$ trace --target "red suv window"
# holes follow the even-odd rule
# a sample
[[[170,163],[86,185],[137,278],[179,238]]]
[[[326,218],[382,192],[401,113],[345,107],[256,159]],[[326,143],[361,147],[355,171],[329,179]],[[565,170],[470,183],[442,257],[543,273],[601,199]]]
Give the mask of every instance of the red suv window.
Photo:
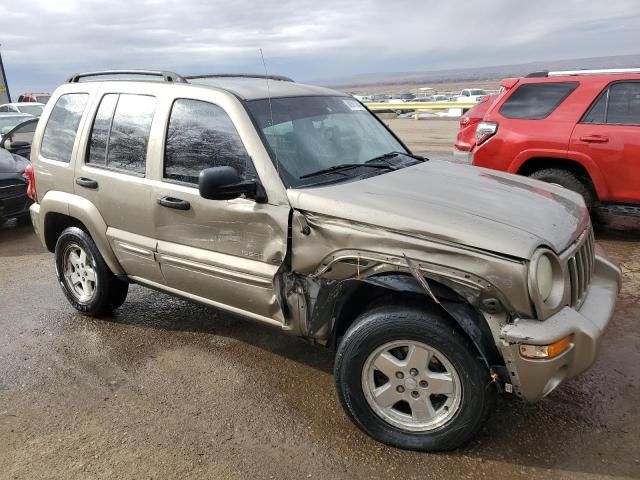
[[[597,124],[640,125],[640,82],[618,82],[611,85],[603,92],[584,117],[581,123]]]
[[[575,90],[579,83],[577,82],[556,82],[554,83],[546,82],[544,83],[538,83],[524,84],[517,88],[500,108],[499,113],[504,117],[512,119],[523,119],[534,120],[543,119],[547,117]]]

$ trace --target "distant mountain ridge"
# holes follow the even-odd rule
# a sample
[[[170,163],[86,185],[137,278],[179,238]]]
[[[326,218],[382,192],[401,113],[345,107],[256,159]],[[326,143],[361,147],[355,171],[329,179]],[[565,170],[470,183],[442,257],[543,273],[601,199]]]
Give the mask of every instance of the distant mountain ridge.
[[[374,85],[394,85],[426,83],[441,83],[465,81],[498,80],[503,78],[524,76],[532,72],[546,70],[561,70],[623,68],[640,67],[640,54],[630,55],[597,57],[562,60],[539,61],[517,64],[482,67],[413,72],[373,73],[353,75],[339,78],[320,80],[313,83],[336,88],[373,86]]]

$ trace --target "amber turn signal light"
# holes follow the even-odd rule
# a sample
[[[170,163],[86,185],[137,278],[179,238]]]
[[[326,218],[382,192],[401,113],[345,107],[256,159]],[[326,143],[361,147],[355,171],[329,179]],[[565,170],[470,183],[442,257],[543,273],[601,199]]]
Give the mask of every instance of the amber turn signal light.
[[[530,359],[550,359],[558,356],[567,350],[571,345],[573,339],[573,335],[569,335],[549,345],[529,345],[523,344],[519,346],[520,354],[524,357]]]

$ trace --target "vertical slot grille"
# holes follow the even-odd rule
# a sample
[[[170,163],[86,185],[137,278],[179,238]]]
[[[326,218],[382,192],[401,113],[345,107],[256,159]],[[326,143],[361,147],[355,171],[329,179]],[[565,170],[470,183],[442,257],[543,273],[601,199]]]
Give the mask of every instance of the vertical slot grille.
[[[594,266],[595,254],[595,241],[592,229],[590,227],[583,237],[582,242],[577,248],[575,254],[569,258],[568,264],[571,284],[571,306],[576,307],[580,306],[589,287]]]

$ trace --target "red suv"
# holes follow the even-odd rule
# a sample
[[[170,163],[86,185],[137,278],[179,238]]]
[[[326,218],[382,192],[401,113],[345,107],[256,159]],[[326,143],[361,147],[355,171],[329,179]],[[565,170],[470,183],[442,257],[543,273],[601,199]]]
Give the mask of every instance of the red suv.
[[[600,204],[639,214],[640,210],[640,69],[560,72],[538,72],[523,78],[504,79],[501,83],[504,91],[489,108],[476,130],[476,145],[473,151],[473,165],[521,174],[563,186],[582,194],[589,206]]]

